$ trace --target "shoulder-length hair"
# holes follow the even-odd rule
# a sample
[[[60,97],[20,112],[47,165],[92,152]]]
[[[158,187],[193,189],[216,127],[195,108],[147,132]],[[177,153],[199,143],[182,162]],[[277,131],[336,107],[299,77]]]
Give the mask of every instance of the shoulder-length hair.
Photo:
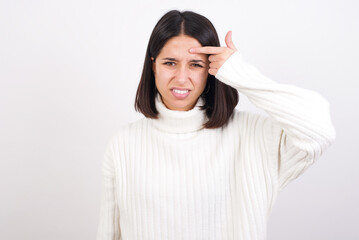
[[[212,23],[205,17],[191,11],[185,11],[181,12],[177,10],[171,10],[161,17],[155,26],[150,37],[146,53],[141,79],[137,91],[135,101],[135,110],[144,114],[148,118],[158,119],[158,112],[155,106],[155,98],[158,93],[155,83],[151,57],[156,58],[165,44],[171,38],[183,34],[197,39],[202,46],[220,46],[218,35]],[[229,120],[239,100],[238,91],[230,86],[223,83],[210,74],[208,74],[207,85],[201,96],[204,100],[205,104],[200,109],[205,110],[208,120],[203,126],[210,129],[221,127]]]

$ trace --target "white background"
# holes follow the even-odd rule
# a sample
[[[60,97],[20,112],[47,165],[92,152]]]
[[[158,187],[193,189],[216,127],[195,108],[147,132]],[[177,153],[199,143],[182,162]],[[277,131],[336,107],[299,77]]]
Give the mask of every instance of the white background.
[[[318,240],[359,239],[358,221],[359,183],[358,131],[359,49],[359,3],[354,0],[290,0],[208,1],[137,1],[132,3],[118,0],[64,0],[60,1],[46,0],[0,0],[0,239],[20,240],[28,239],[45,240],[62,240],[95,239],[99,217],[101,188],[101,163],[105,147],[111,135],[123,124],[144,116],[134,111],[134,101],[149,37],[155,24],[164,13],[172,9],[195,11],[209,18],[217,29],[223,47],[226,32],[232,29],[234,43],[248,61],[268,77],[280,83],[291,84],[318,92],[330,102],[332,120],[337,132],[337,140],[313,166],[281,192],[268,222],[268,240]],[[256,111],[245,96],[241,95],[241,101],[237,108]]]

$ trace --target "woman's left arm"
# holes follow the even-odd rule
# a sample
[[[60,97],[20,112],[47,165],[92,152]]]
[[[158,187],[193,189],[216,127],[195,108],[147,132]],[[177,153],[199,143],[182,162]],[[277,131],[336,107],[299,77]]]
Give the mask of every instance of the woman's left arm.
[[[273,151],[277,151],[277,167],[278,187],[280,190],[285,186],[293,179],[300,175],[303,170],[313,163],[333,142],[336,137],[336,133],[331,121],[329,103],[321,95],[316,92],[290,85],[278,83],[261,74],[259,70],[245,61],[232,43],[230,31],[226,37],[226,41],[227,47],[204,47],[195,49],[196,53],[212,54],[208,58],[211,63],[209,73],[213,75],[222,82],[236,89],[248,97],[248,98],[255,106],[264,110],[271,117],[267,119],[267,126],[265,130],[267,141]]]

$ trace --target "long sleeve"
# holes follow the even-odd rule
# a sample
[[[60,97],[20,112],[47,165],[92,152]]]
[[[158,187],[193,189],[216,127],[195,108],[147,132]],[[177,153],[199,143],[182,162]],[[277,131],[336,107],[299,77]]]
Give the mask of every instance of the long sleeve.
[[[259,70],[245,61],[238,50],[230,56],[218,71],[215,77],[224,83],[233,87],[246,96],[255,106],[264,110],[269,116],[264,122],[262,132],[268,147],[268,151],[271,152],[272,158],[270,163],[277,179],[278,190],[282,189],[292,180],[298,177],[303,171],[320,157],[336,138],[336,133],[330,118],[330,109],[329,104],[321,95],[316,92],[290,85],[278,83],[261,74]]]
[[[103,190],[102,195],[100,213],[100,218],[98,228],[97,236],[97,240],[121,240],[121,235],[119,223],[119,211],[117,203],[116,188],[115,182],[116,178],[114,167],[114,136],[107,145],[103,160],[102,167],[102,186]]]

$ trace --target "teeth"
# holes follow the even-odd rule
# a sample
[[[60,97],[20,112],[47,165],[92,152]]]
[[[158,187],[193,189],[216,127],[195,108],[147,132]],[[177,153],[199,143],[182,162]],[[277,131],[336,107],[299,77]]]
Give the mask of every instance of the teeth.
[[[188,90],[181,90],[173,89],[173,91],[180,94],[184,94],[188,92]]]

